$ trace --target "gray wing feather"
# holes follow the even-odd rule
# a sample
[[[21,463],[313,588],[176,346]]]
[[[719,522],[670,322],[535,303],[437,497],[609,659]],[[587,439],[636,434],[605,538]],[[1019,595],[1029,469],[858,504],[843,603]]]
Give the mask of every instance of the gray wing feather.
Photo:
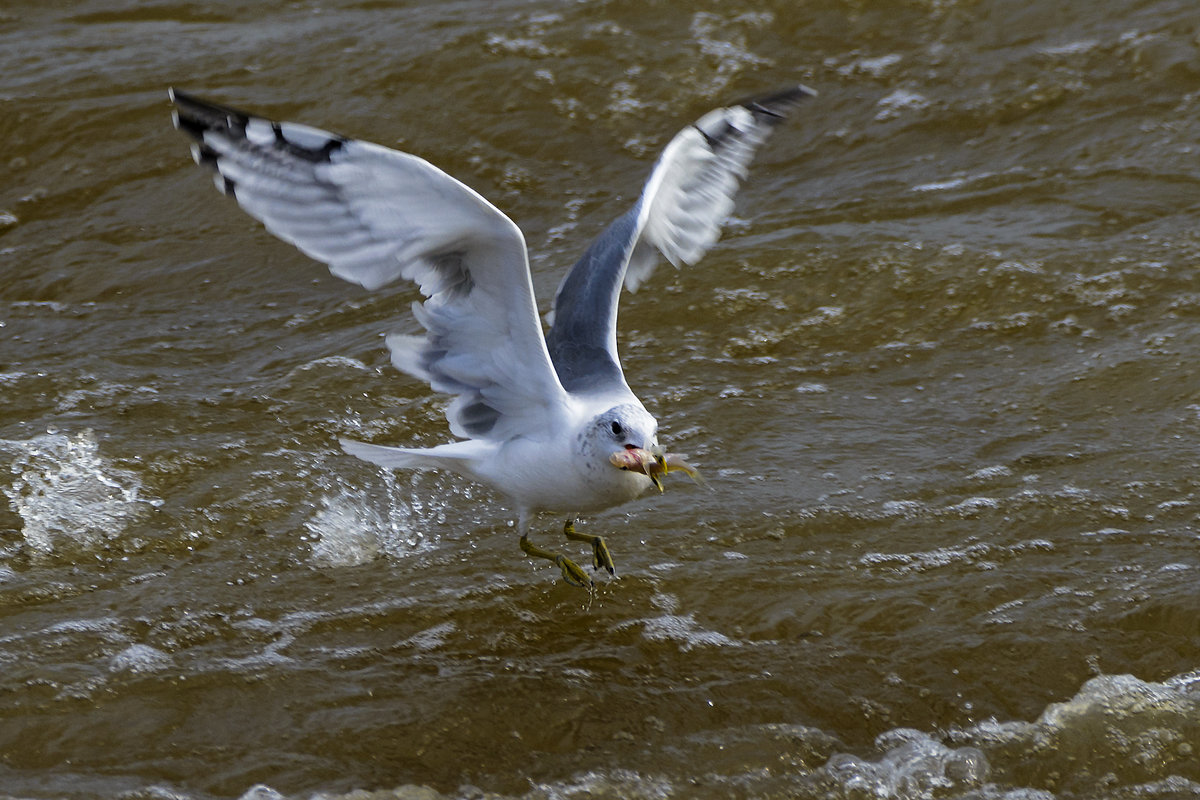
[[[637,244],[641,200],[634,207],[615,221],[591,244],[577,264],[566,275],[557,292],[552,313],[553,323],[546,340],[560,381],[568,391],[582,393],[626,385],[616,354],[616,309],[624,268]]]
[[[752,98],[709,112],[674,137],[658,159],[636,204],[598,237],[563,279],[556,295],[548,344],[553,363],[563,387],[572,392],[600,391],[613,386],[625,386],[616,349],[616,319],[621,284],[633,292],[651,275],[660,254],[676,266],[696,263],[718,239],[721,228],[733,207],[733,197],[758,147],[797,104],[816,93],[801,85],[779,92]]]

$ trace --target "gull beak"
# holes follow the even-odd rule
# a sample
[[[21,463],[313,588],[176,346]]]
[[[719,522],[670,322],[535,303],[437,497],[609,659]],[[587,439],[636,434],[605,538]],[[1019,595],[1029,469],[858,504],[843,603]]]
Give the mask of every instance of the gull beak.
[[[660,493],[664,491],[664,487],[661,476],[668,471],[668,464],[666,452],[658,444],[645,449],[628,446],[623,450],[613,452],[609,459],[612,465],[620,469],[632,471],[646,475],[658,489]]]
[[[653,462],[649,463],[645,465],[645,472],[660,493],[664,493],[664,487],[661,476],[667,472],[666,456],[665,449],[657,444],[655,444],[645,449],[653,456]]]

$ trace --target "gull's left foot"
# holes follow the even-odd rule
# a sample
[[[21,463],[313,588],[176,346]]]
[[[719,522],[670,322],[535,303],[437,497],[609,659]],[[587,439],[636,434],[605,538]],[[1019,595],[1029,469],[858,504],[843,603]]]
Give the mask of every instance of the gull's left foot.
[[[564,527],[564,535],[569,539],[589,543],[593,550],[593,568],[597,570],[603,567],[611,575],[615,576],[615,566],[608,548],[603,538],[599,536],[593,536],[577,533],[574,528],[573,520],[568,520]]]

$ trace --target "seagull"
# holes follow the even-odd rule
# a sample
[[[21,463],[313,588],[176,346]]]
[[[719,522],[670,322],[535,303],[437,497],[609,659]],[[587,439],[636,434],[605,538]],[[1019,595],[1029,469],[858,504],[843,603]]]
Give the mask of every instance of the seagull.
[[[798,85],[712,110],[674,136],[659,156],[636,202],[597,237],[560,282],[545,333],[539,317],[523,234],[512,220],[475,191],[420,157],[300,124],[272,121],[171,88],[174,126],[192,139],[195,162],[213,171],[215,186],[272,233],[328,267],[334,275],[372,291],[403,278],[416,283],[424,300],[411,305],[424,334],[386,336],[393,366],[453,398],[444,411],[456,440],[428,448],[393,447],[341,439],[344,452],[387,469],[442,470],[490,487],[516,507],[522,552],[557,564],[566,583],[594,590],[592,578],[570,558],[530,541],[530,525],[540,512],[595,512],[631,501],[659,482],[668,462],[657,438],[657,422],[627,384],[617,355],[616,322],[622,284],[633,293],[651,275],[661,255],[676,267],[695,264],[715,243],[756,150],[795,107],[816,92]],[[576,533],[572,516],[563,527],[566,538],[591,544],[594,570],[616,571],[604,537]]]

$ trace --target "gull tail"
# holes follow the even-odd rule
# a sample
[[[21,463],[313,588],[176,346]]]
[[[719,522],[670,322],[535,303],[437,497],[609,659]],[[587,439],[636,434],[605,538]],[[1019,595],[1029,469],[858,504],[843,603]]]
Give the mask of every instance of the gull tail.
[[[431,448],[404,448],[370,444],[348,439],[339,439],[343,452],[388,469],[443,470],[473,478],[475,464],[481,459],[486,457],[487,443],[473,440],[448,443]]]

